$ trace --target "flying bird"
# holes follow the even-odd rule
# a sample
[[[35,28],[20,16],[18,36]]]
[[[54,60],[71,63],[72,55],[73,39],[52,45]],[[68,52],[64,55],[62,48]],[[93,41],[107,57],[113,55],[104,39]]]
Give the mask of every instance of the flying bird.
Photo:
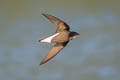
[[[65,22],[51,15],[47,14],[42,14],[42,15],[52,22],[52,23],[56,25],[57,29],[55,33],[51,36],[48,37],[44,39],[39,40],[39,42],[54,43],[56,43],[53,47],[48,53],[45,57],[40,63],[40,65],[41,65],[47,62],[53,58],[55,56],[66,46],[69,41],[75,38],[76,38],[77,35],[81,35],[80,34],[76,32],[70,31],[70,29],[69,25]]]

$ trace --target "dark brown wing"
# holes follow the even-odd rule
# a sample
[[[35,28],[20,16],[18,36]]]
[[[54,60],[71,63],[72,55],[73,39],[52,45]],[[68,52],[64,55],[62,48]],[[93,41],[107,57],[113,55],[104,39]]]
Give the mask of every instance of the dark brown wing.
[[[69,27],[65,22],[51,15],[47,14],[41,14],[44,16],[54,24],[58,27],[57,28],[56,32],[60,32],[64,30],[70,31],[69,30],[70,28]]]
[[[64,42],[66,43],[56,43],[53,48],[52,48],[41,62],[40,65],[44,64],[45,63],[51,59],[55,56],[66,46],[68,42]]]

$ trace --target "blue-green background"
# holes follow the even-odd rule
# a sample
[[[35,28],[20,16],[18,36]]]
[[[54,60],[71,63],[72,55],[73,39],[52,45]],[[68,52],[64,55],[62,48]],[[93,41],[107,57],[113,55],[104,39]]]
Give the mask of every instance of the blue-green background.
[[[120,80],[120,0],[0,0],[0,80]],[[81,35],[76,38],[69,43],[56,57],[47,63],[41,66],[39,64],[44,57],[53,45],[54,44],[40,43],[39,44],[38,40],[46,37],[53,34],[56,29],[55,25],[49,22],[46,18],[41,15],[41,13],[48,13],[53,15],[67,22],[70,26],[72,30],[80,33]]]

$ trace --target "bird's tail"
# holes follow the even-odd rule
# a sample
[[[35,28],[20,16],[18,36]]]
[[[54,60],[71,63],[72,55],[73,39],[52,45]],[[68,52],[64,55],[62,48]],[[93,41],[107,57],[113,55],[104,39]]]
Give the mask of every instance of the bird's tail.
[[[39,40],[38,41],[38,42],[42,42],[43,39]]]

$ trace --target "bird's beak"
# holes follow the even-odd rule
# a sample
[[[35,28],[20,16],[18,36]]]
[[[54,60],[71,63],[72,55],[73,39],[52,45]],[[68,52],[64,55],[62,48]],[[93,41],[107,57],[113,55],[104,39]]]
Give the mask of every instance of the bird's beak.
[[[80,35],[78,32],[77,35]]]

